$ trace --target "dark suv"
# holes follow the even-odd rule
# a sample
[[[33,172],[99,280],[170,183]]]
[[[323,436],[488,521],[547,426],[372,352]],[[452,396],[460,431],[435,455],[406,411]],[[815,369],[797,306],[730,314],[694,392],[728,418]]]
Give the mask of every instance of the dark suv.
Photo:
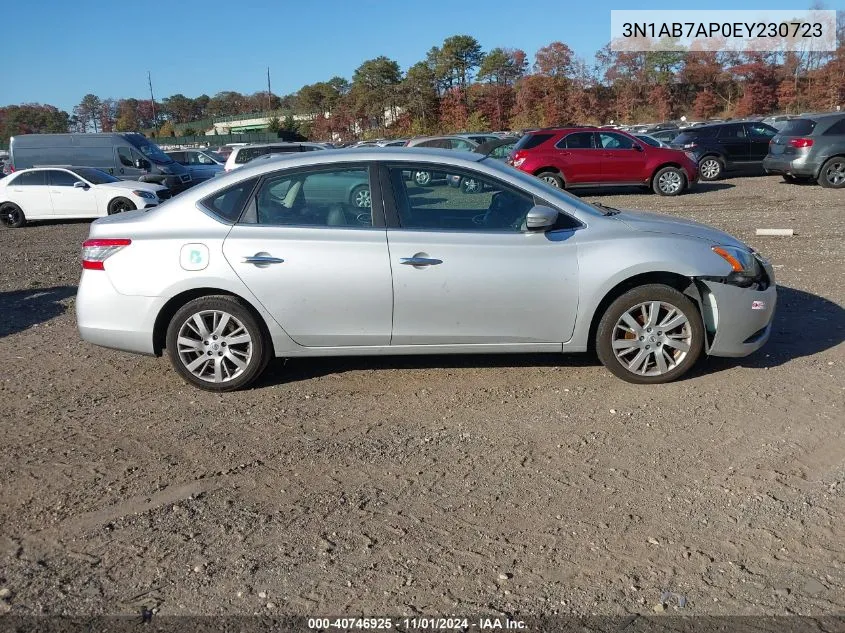
[[[685,129],[670,143],[671,147],[683,150],[692,154],[698,163],[701,180],[711,181],[719,179],[727,172],[746,170],[762,170],[762,163],[767,154],[770,140],[777,134],[777,129],[762,122],[728,122],[694,127]]]
[[[678,195],[698,180],[697,165],[684,151],[651,146],[620,130],[585,127],[573,127],[537,130],[527,133],[515,146],[509,161],[514,167],[539,177],[554,186],[564,188],[613,185],[645,186],[664,196]]]
[[[769,152],[762,164],[768,173],[782,174],[784,179],[789,182],[815,179],[822,187],[839,188],[845,187],[845,112],[801,117],[788,121],[769,145]]]

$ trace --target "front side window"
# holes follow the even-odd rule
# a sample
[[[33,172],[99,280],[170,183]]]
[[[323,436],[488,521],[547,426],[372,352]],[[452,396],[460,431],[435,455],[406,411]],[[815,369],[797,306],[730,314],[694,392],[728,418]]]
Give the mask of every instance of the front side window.
[[[372,226],[369,170],[365,167],[344,167],[331,169],[308,169],[271,175],[265,178],[256,195],[255,220],[258,224],[280,226],[347,228],[364,228]]]
[[[600,132],[599,135],[600,144],[603,149],[631,149],[635,142],[630,138],[621,134],[604,132]]]
[[[185,152],[168,152],[167,155],[175,161],[180,164],[184,165],[188,163]]]
[[[64,171],[56,170],[49,170],[49,181],[52,187],[73,187],[75,183],[80,180],[72,174]]]
[[[534,204],[533,197],[491,177],[468,171],[450,168],[447,179],[453,187],[448,185],[426,189],[407,184],[403,174],[421,167],[390,167],[390,177],[397,203],[400,225],[402,229],[443,230],[517,232],[525,230],[526,216]]]
[[[200,152],[191,152],[189,155],[189,160],[190,164],[209,165],[214,165],[215,163],[213,159],[208,156]]]
[[[119,159],[122,165],[128,167],[133,167],[135,166],[133,161],[131,152],[129,148],[121,146],[117,149]]]
[[[465,140],[461,139],[451,139],[452,149],[466,151],[472,151],[474,146],[469,142]]]

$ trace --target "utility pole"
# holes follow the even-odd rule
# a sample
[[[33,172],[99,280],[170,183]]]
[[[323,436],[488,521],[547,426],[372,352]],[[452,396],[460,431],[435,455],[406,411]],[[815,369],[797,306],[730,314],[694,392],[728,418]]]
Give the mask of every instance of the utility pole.
[[[267,70],[267,82],[268,104],[268,110],[272,109],[271,91],[270,76],[270,70],[268,65]]]
[[[150,92],[151,102],[152,106],[153,126],[155,128],[157,128],[157,118],[155,106],[155,102],[154,98],[150,71],[148,71],[148,81]]]

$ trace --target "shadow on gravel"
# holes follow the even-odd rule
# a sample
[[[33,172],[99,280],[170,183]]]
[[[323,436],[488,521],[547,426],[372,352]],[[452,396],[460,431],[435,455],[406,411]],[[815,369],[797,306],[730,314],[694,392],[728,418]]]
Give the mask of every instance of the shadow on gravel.
[[[576,354],[490,354],[391,356],[318,358],[296,358],[285,361],[277,358],[254,386],[258,388],[284,383],[296,382],[351,371],[378,370],[482,369],[536,367],[560,367],[571,368],[595,366],[600,364],[594,353]]]
[[[571,189],[566,190],[579,197],[597,197],[627,195],[632,195],[655,196],[651,188],[635,186],[622,186],[618,187],[590,187]],[[736,185],[724,182],[699,182],[690,190],[680,195],[683,196],[694,195],[734,188]]]
[[[37,324],[43,323],[65,312],[66,306],[60,302],[75,295],[77,290],[76,286],[59,286],[50,288],[35,288],[23,290],[0,292],[0,313],[3,317],[0,321],[0,338],[22,331]]]
[[[769,341],[758,352],[743,358],[720,358],[712,357],[698,365],[693,374],[713,372],[739,366],[751,368],[776,367],[798,358],[811,356],[831,348],[845,341],[845,308],[823,297],[789,287],[779,286],[775,320]]]
[[[789,287],[779,287],[775,323],[770,339],[762,349],[745,358],[722,358],[710,357],[701,360],[682,380],[725,370],[738,366],[752,368],[775,367],[797,358],[813,355],[833,347],[845,340],[845,309],[828,299]],[[386,370],[548,367],[574,368],[595,366],[600,364],[594,353],[579,354],[517,354],[386,356],[319,358],[276,359],[255,385],[259,388],[287,382],[296,382],[349,371]]]

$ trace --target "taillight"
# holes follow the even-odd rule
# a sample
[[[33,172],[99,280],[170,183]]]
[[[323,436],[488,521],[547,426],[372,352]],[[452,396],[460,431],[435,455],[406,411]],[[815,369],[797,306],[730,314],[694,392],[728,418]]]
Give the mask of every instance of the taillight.
[[[794,147],[799,148],[811,147],[814,143],[813,139],[809,138],[794,138],[789,140],[789,144]]]
[[[519,167],[523,164],[527,157],[525,150],[519,150],[521,151],[514,152],[512,156],[511,164],[515,167]]]
[[[683,145],[683,149],[693,149],[699,146],[696,142],[690,142]]]
[[[82,268],[88,270],[104,270],[104,261],[108,258],[132,243],[130,239],[90,239],[83,242],[82,255]]]

